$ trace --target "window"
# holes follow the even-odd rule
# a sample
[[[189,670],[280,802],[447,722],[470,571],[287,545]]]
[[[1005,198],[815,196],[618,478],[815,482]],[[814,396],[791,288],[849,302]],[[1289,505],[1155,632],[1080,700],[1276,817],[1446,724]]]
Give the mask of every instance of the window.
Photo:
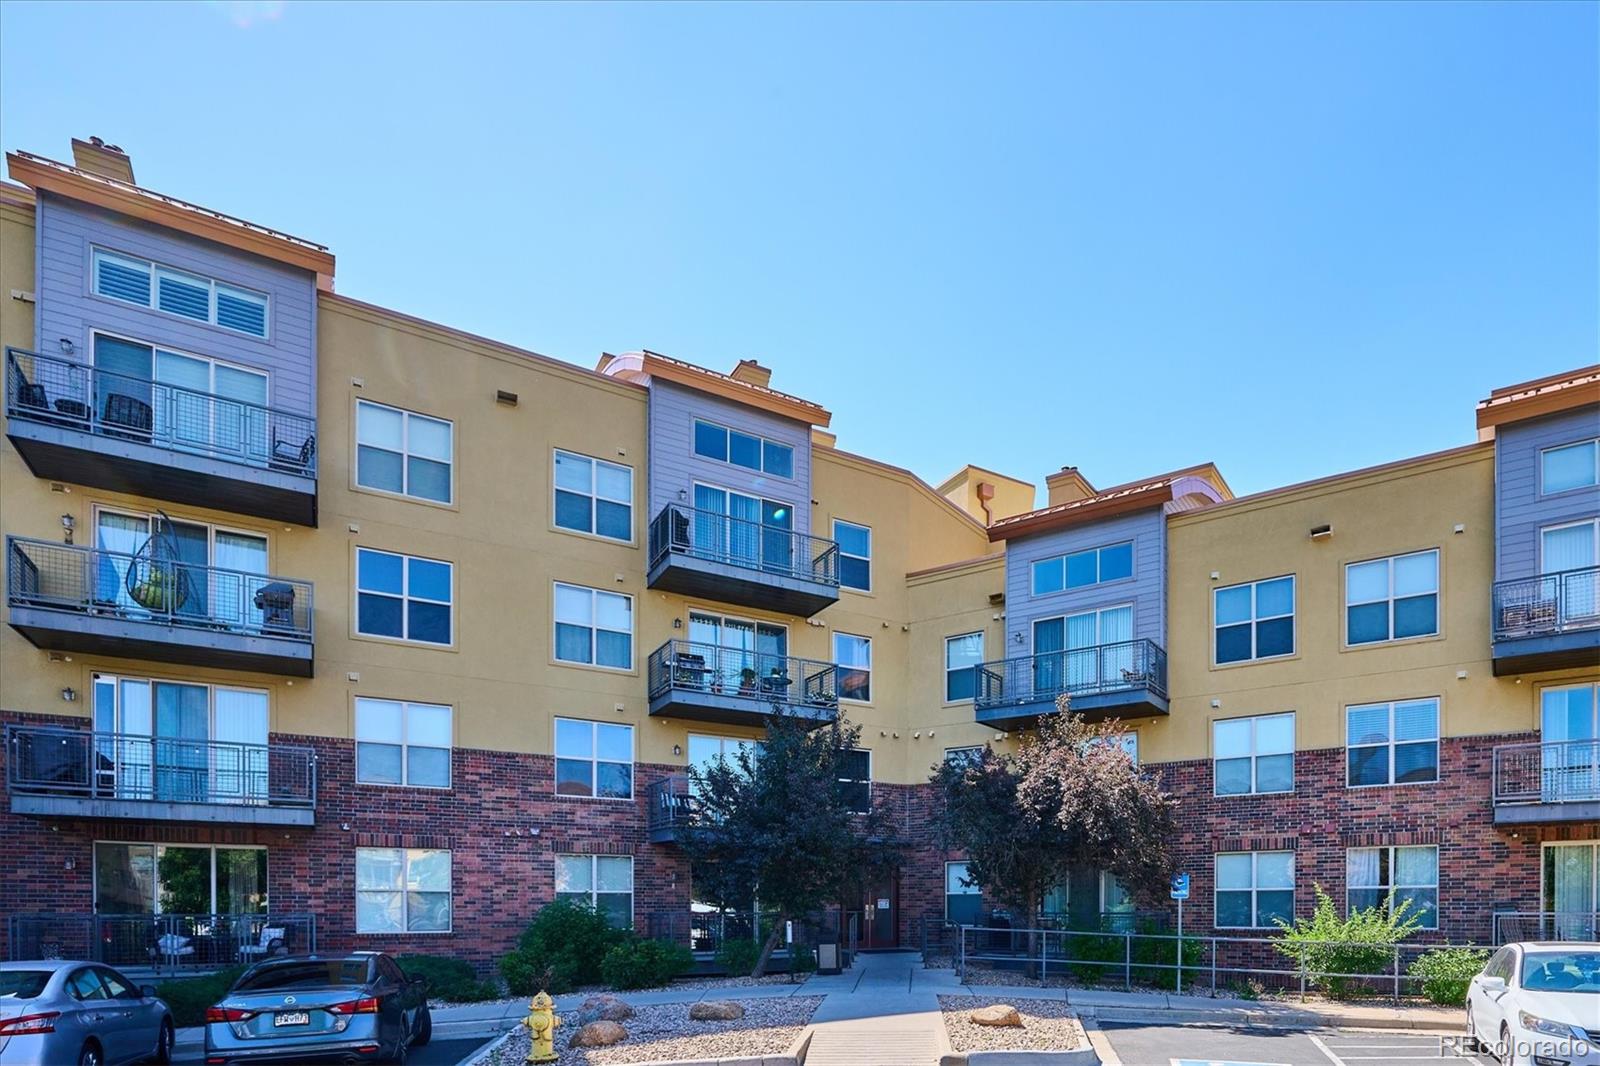
[[[221,327],[260,338],[267,338],[269,299],[266,295],[227,285],[210,278],[185,273],[144,260],[96,249],[93,253],[93,288],[97,295],[135,304],[180,317]]]
[[[1352,849],[1347,850],[1347,907],[1349,913],[1375,907],[1385,913],[1407,900],[1412,902],[1406,914],[1419,918],[1421,929],[1438,928],[1438,849],[1434,846],[1399,846]]]
[[[839,780],[842,794],[850,810],[867,814],[871,809],[871,752],[864,749],[854,749],[842,754]]]
[[[259,914],[268,911],[267,849],[256,847],[226,847],[98,842],[94,844],[94,905],[98,914]]]
[[[1032,564],[1032,586],[1034,595],[1043,595],[1132,577],[1133,565],[1132,542],[1117,544],[1039,560]]]
[[[693,442],[696,455],[784,478],[792,478],[794,459],[791,446],[701,420],[695,420]]]
[[[1352,645],[1437,634],[1438,630],[1438,550],[1430,550],[1346,565],[1347,642]]]
[[[357,548],[357,630],[359,634],[417,642],[446,645],[452,642],[453,564],[367,548]]]
[[[150,421],[142,426],[141,435],[147,430],[151,441],[198,451],[235,462],[263,465],[270,463],[276,434],[289,432],[266,408],[269,401],[269,376],[265,371],[95,331],[91,334],[93,357],[101,391],[126,396],[150,409]]]
[[[627,799],[632,797],[633,759],[633,726],[556,717],[555,722],[555,790],[557,795]]]
[[[966,766],[975,764],[981,760],[982,752],[986,749],[982,744],[973,746],[967,746],[946,748],[944,754],[945,764]]]
[[[452,920],[451,851],[442,849],[356,848],[356,928],[358,933],[449,932]]]
[[[1275,920],[1292,921],[1294,905],[1293,852],[1287,851],[1220,853],[1214,857],[1215,882],[1215,927],[1220,928],[1268,928],[1275,926]]]
[[[945,702],[957,702],[974,700],[977,692],[977,671],[983,659],[984,640],[982,631],[945,638]]]
[[[1215,721],[1213,725],[1214,793],[1220,795],[1292,792],[1294,787],[1294,712]]]
[[[871,638],[844,633],[834,633],[834,649],[835,663],[839,669],[838,678],[838,691],[841,699],[871,702]]]
[[[363,400],[357,402],[357,484],[362,487],[447,504],[453,501],[453,423]]]
[[[1600,439],[1542,450],[1541,455],[1541,493],[1547,495],[1600,484]]]
[[[1352,787],[1438,781],[1439,774],[1439,701],[1435,698],[1347,707],[1347,784]]]
[[[555,584],[555,658],[560,661],[620,669],[632,669],[633,602],[631,596],[560,583]]]
[[[590,904],[618,928],[629,928],[632,924],[633,890],[633,859],[627,856],[591,855],[556,855],[555,898]]]
[[[867,527],[836,519],[833,523],[833,536],[839,545],[839,576],[841,586],[862,591],[871,591],[871,529]]]
[[[356,778],[359,783],[448,788],[451,783],[452,710],[449,706],[357,697],[355,701],[356,749]]]
[[[626,541],[632,540],[632,507],[633,471],[630,467],[559,450],[555,450],[555,525],[560,528]]]
[[[1600,520],[1591,519],[1579,522],[1547,527],[1540,530],[1540,572],[1547,575],[1594,567],[1600,560]],[[1594,596],[1593,585],[1585,583],[1584,594],[1580,598],[1580,588],[1574,587],[1566,594],[1576,600],[1566,608],[1571,613],[1581,615],[1593,610]],[[1587,605],[1580,605],[1579,599],[1587,601]],[[1545,595],[1555,594],[1553,589]]]
[[[969,878],[968,862],[945,862],[945,921],[960,925],[979,925],[981,909],[981,888]]]
[[[1217,589],[1214,594],[1215,660],[1217,665],[1293,654],[1295,645],[1295,577],[1287,576]]]

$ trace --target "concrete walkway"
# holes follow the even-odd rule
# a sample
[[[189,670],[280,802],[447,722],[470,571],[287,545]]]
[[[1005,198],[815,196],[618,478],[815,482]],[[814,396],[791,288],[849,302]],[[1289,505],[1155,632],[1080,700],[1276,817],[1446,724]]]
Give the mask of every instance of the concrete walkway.
[[[949,1048],[937,998],[940,990],[952,992],[958,988],[953,971],[924,971],[919,956],[909,952],[858,955],[854,967],[839,975],[814,977],[802,986],[808,994],[825,994],[812,1020],[812,1037],[806,1058],[807,1066],[935,1066]]]

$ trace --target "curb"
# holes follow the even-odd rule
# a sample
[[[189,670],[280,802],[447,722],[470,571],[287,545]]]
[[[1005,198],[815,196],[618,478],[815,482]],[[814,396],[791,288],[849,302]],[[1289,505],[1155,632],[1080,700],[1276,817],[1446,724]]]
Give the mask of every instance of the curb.
[[[1100,1060],[1096,1051],[1092,1047],[1067,1051],[1001,1050],[946,1054],[941,1057],[940,1066],[1098,1066]]]
[[[516,1030],[508,1029],[490,1042],[477,1050],[469,1057],[460,1061],[457,1066],[477,1066],[488,1061],[490,1055],[507,1042]]]
[[[1271,1029],[1377,1029],[1461,1035],[1462,1026],[1439,1021],[1381,1017],[1364,1019],[1350,1018],[1313,1012],[1275,1012],[1174,1008],[1145,1010],[1116,1007],[1077,1007],[1078,1016],[1106,1023],[1226,1024]]]

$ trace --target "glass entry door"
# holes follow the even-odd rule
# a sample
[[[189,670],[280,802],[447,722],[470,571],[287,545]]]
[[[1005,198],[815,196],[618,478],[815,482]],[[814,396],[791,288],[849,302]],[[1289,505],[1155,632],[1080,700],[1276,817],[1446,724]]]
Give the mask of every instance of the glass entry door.
[[[1600,685],[1592,684],[1544,689],[1541,701],[1541,794],[1544,802],[1569,802],[1600,798]]]
[[[1568,844],[1548,844],[1544,848],[1542,909],[1550,916],[1547,934],[1558,940],[1593,940],[1600,931],[1597,927],[1597,914],[1600,910],[1600,855],[1600,844],[1588,842]]]
[[[1124,672],[1132,668],[1132,645],[1125,643],[1132,640],[1133,611],[1131,606],[1120,606],[1070,616],[1065,620],[1067,650],[1066,663],[1068,688],[1072,691],[1095,691],[1120,684]]]
[[[793,571],[792,544],[793,508],[782,502],[763,499],[698,483],[694,489],[695,524],[693,546],[696,551],[743,565],[785,571]]]
[[[93,715],[97,735],[95,785],[98,794],[169,802],[264,803],[267,798],[267,763],[268,713],[266,692],[102,675],[95,678]]]

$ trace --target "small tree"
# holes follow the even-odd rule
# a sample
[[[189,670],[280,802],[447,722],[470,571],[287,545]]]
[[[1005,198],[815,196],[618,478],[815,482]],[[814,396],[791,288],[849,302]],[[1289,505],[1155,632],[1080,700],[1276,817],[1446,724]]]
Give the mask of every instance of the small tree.
[[[1312,916],[1295,919],[1294,924],[1276,919],[1280,932],[1273,945],[1280,953],[1294,960],[1316,985],[1325,988],[1331,997],[1343,999],[1360,993],[1364,987],[1361,975],[1384,975],[1395,962],[1395,945],[1420,926],[1420,915],[1411,913],[1412,900],[1395,901],[1392,892],[1385,904],[1351,910],[1348,917],[1341,918],[1336,904],[1319,882],[1314,885],[1315,903]]]
[[[803,917],[841,898],[850,878],[891,864],[879,814],[858,812],[842,779],[848,776],[847,756],[859,740],[860,730],[841,719],[820,728],[774,704],[764,743],[743,747],[730,758],[719,758],[705,768],[689,767],[696,807],[695,821],[678,839],[690,863],[697,895],[720,905],[741,904],[756,898],[777,917],[762,943],[751,976],[763,975],[790,919]]]

